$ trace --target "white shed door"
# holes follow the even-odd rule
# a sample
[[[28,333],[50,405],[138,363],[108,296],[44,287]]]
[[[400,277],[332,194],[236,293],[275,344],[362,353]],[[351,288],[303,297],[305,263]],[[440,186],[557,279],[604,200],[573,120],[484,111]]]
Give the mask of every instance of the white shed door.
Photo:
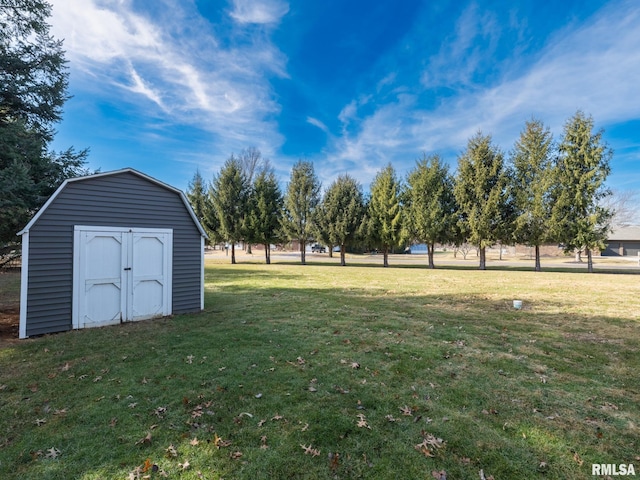
[[[73,324],[74,328],[81,328],[106,325],[167,315],[171,314],[172,230],[126,229],[107,227],[77,227],[75,228],[74,247],[74,303]]]

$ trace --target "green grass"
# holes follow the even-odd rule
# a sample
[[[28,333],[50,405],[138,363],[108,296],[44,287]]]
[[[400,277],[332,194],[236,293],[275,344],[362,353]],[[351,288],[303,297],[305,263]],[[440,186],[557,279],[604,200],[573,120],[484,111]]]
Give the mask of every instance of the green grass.
[[[197,314],[48,336],[0,350],[0,479],[85,479],[134,478],[148,459],[148,478],[318,478],[433,479],[432,472],[445,470],[449,479],[479,478],[479,470],[496,479],[537,478],[556,479],[591,478],[591,463],[633,463],[640,472],[640,387],[640,283],[638,275],[437,269],[286,265],[209,265],[206,271],[206,312]],[[524,310],[514,311],[510,304],[516,298],[524,300]]]

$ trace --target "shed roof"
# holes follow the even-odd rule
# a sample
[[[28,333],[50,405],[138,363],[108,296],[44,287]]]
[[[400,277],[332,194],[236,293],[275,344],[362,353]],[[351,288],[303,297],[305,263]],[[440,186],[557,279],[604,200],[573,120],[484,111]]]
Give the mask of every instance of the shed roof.
[[[612,240],[627,241],[640,241],[640,225],[626,225],[624,226],[613,226],[611,231],[607,238],[610,242]]]
[[[94,174],[86,176],[71,178],[64,181],[41,208],[37,212],[24,228],[17,235],[22,235],[28,232],[33,225],[37,222],[39,218],[60,193],[69,183],[80,182],[104,176],[111,176],[126,173],[131,173],[172,192],[177,193],[185,206],[198,230],[203,237],[207,238],[207,235],[196,216],[184,193],[180,190],[156,179],[131,168],[125,168],[118,170]]]

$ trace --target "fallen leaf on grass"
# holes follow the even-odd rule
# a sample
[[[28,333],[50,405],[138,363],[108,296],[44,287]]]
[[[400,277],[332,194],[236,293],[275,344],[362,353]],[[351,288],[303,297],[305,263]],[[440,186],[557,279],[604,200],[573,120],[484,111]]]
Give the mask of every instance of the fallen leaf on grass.
[[[38,427],[43,425],[46,424],[46,419],[36,419],[34,423],[38,426]]]
[[[334,472],[336,471],[339,466],[339,463],[340,455],[337,451],[334,455],[331,451],[328,455],[328,456],[330,463],[330,469]]]
[[[190,445],[195,446],[197,446],[199,443],[198,439],[196,438],[198,437],[191,439],[190,441]]]
[[[261,444],[260,448],[263,449],[268,449],[267,440],[267,436],[265,435],[263,435],[260,440],[261,440]]]
[[[480,480],[494,480],[494,478],[491,474],[489,477],[486,477],[482,469],[481,469],[479,473]]]
[[[224,440],[215,433],[214,432],[214,437],[213,442],[215,447],[219,449],[220,448],[227,447],[231,445],[231,441],[227,440]]]
[[[183,470],[187,470],[190,466],[190,464],[188,460],[185,460],[184,463],[180,463],[178,464],[181,468]]]
[[[574,452],[573,458],[579,466],[582,466],[584,462],[581,458],[579,454],[576,452]]]
[[[406,416],[412,416],[413,413],[412,408],[406,405],[402,407],[400,407],[400,409],[401,413]]]
[[[446,480],[447,478],[445,469],[440,471],[432,471],[431,473],[434,479],[439,480]]]
[[[175,458],[179,455],[178,454],[177,450],[173,444],[172,444],[165,450],[167,458]]]
[[[385,419],[390,422],[397,422],[398,420],[393,417],[394,416],[390,415],[391,414],[385,416]]]
[[[148,432],[146,436],[135,443],[135,445],[147,444],[151,444],[152,442],[152,436],[150,432]]]
[[[304,451],[305,455],[309,454],[313,457],[321,455],[320,454],[320,450],[316,449],[313,448],[311,444],[308,446],[301,444],[300,446]]]
[[[55,459],[59,457],[61,453],[61,451],[54,447],[50,447],[52,448],[46,450],[47,452],[45,456],[45,458],[48,458]]]
[[[366,428],[371,429],[366,420],[366,419],[365,415],[361,414],[358,414],[357,416],[359,420],[357,423],[357,426],[361,428]]]
[[[230,454],[230,458],[233,459],[238,459],[242,457],[243,455],[243,453],[239,451],[235,451]]]

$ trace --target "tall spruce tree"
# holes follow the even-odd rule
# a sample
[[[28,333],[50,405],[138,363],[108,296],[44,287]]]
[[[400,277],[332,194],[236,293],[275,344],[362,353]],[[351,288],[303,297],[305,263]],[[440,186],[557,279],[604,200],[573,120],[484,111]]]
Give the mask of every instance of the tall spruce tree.
[[[514,146],[511,156],[511,161],[513,166],[512,187],[516,217],[514,224],[514,241],[534,247],[535,251],[535,271],[541,271],[540,254],[540,246],[545,243],[554,240],[550,234],[549,225],[552,203],[550,194],[555,156],[553,140],[550,130],[539,120],[533,119],[527,122]]]
[[[340,262],[341,266],[346,266],[346,248],[353,245],[357,241],[365,214],[364,197],[360,186],[357,181],[347,174],[339,176],[330,186],[325,193],[323,201],[329,227],[329,233],[331,244],[340,246]]]
[[[480,256],[479,270],[486,270],[486,247],[494,244],[502,238],[506,221],[505,214],[508,210],[508,177],[505,171],[503,155],[497,147],[492,144],[491,136],[478,133],[469,139],[466,149],[458,160],[458,169],[454,188],[454,192],[464,225],[463,230],[467,232],[469,242],[477,246]]]
[[[603,199],[611,194],[604,182],[610,172],[610,162],[613,152],[603,140],[603,130],[594,133],[594,122],[592,117],[579,111],[565,123],[563,137],[559,146],[559,157],[554,173],[554,186],[552,190],[553,206],[551,220],[551,227],[567,252],[585,250],[588,258],[588,271],[593,272],[592,250],[604,248],[604,241],[607,235],[612,212],[601,205]]]
[[[249,208],[247,220],[247,227],[252,232],[251,236],[257,243],[261,243],[264,247],[266,264],[270,264],[270,245],[279,241],[282,237],[281,224],[282,212],[284,201],[275,174],[272,169],[267,168],[261,170],[254,179],[253,186],[249,199]]]
[[[315,173],[313,163],[308,161],[299,160],[292,168],[290,179],[284,201],[284,213],[282,224],[284,230],[288,238],[299,242],[302,264],[306,264],[306,247],[314,232],[314,214],[320,200],[320,183]]]
[[[225,163],[217,176],[213,178],[211,193],[213,203],[219,222],[220,234],[231,247],[231,263],[236,265],[235,245],[244,238],[244,230],[249,188],[247,181],[242,169],[240,161],[232,155]]]
[[[0,188],[2,192],[0,199],[0,246],[17,241],[16,233],[66,178],[88,173],[85,167],[87,149],[77,152],[72,148],[62,152],[49,151],[49,145],[54,136],[54,125],[62,119],[62,107],[67,99],[68,73],[61,41],[53,38],[49,32],[50,27],[47,21],[51,14],[51,5],[45,0],[3,0],[0,4]]]
[[[454,194],[454,182],[447,165],[443,163],[438,155],[425,156],[417,162],[415,168],[409,173],[407,194],[407,228],[413,238],[426,243],[428,251],[428,260],[429,268],[435,268],[434,259],[434,248],[436,243],[446,243],[456,241],[457,205]]]
[[[390,249],[401,244],[403,236],[403,214],[401,202],[401,192],[402,186],[397,177],[394,169],[390,163],[377,174],[370,187],[370,197],[367,208],[366,222],[367,240],[374,246],[382,250],[384,267],[388,267],[388,256]]]

